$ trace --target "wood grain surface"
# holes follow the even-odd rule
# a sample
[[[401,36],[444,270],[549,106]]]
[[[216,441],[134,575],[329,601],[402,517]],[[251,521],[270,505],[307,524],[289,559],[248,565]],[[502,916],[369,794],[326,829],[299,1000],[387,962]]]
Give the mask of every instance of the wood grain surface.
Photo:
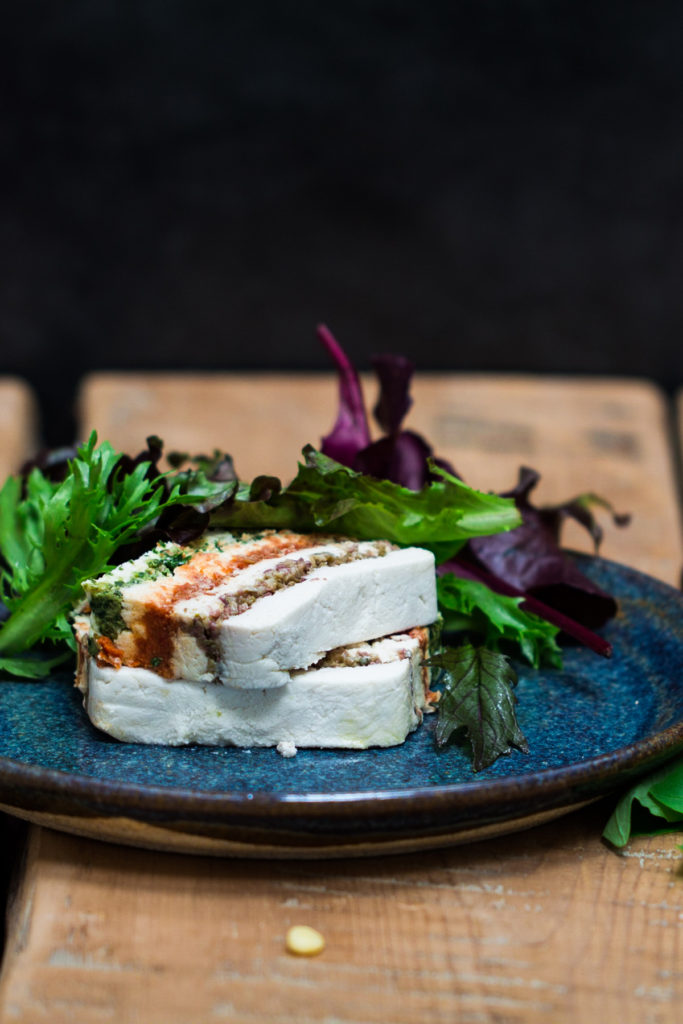
[[[14,378],[0,378],[0,482],[9,474],[17,471],[23,461],[35,451],[37,444],[38,430],[36,404],[31,389],[24,381]]]
[[[116,847],[32,827],[9,919],[7,951],[0,983],[0,1020],[23,1022],[179,1024],[213,1021],[318,1024],[569,1024],[598,1021],[604,1024],[676,1024],[683,1004],[683,858],[680,834],[640,839],[618,854],[599,838],[611,805],[601,803],[529,832],[449,850],[359,861],[279,862],[195,858]],[[419,382],[413,420],[470,481],[486,488],[511,484],[519,461],[541,468],[548,500],[595,489],[635,516],[631,528],[619,531],[606,524],[605,553],[673,582],[680,576],[682,548],[666,402],[650,385],[641,382],[442,377]],[[295,434],[281,427],[297,383],[293,379],[270,399],[270,452],[274,469],[288,461]],[[111,407],[124,425],[127,394],[154,407],[169,382],[146,377],[138,390],[98,392],[99,423],[112,424]],[[285,930],[298,922],[321,930],[327,947],[317,958],[297,958],[285,952]],[[176,420],[196,425],[207,400],[204,382],[196,393],[186,380]],[[212,381],[214,408],[224,421],[234,381]],[[192,444],[212,445],[219,424],[210,417]],[[330,429],[328,414],[317,433]]]
[[[608,851],[598,839],[607,811],[601,805],[548,826],[499,841],[424,855],[349,862],[251,862],[179,857],[112,847],[35,828],[31,833],[23,890],[18,897],[1,995],[5,1021],[124,1021],[138,1024],[194,1024],[207,1021],[372,1024],[428,1022],[613,1022],[617,1024],[675,1024],[683,994],[683,875],[674,837],[637,842],[624,855]],[[315,926],[325,936],[326,950],[316,959],[297,959],[285,952],[285,930],[298,922]]]

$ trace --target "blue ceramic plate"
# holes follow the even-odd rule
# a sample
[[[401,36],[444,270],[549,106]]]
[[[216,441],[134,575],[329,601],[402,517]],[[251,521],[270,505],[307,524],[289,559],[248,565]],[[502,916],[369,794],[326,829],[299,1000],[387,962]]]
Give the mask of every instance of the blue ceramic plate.
[[[563,670],[534,671],[519,666],[518,717],[531,749],[528,755],[514,752],[475,776],[466,749],[452,745],[441,751],[434,749],[434,715],[399,748],[363,751],[301,751],[292,759],[281,758],[275,750],[200,747],[170,748],[122,744],[94,730],[66,673],[45,683],[0,683],[0,807],[5,811],[53,827],[106,840],[187,852],[280,857],[376,854],[441,846],[525,827],[553,818],[617,788],[683,748],[683,595],[665,584],[605,560],[577,556],[582,569],[620,600],[620,613],[604,632],[615,648],[610,661],[582,649],[567,648]]]

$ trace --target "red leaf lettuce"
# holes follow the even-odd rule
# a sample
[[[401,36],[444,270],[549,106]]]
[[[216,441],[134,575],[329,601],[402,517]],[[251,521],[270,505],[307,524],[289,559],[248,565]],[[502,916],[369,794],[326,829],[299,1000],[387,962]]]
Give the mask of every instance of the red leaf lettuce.
[[[602,534],[590,508],[597,504],[612,511],[607,502],[593,494],[582,495],[558,506],[537,508],[528,497],[540,478],[537,471],[522,467],[516,487],[500,496],[513,498],[522,517],[522,525],[506,533],[474,538],[454,557],[440,566],[439,572],[482,582],[498,593],[522,599],[523,608],[542,617],[597,652],[608,656],[612,652],[608,644],[593,632],[616,613],[616,601],[582,574],[560,545],[560,529],[565,518],[573,518],[590,532],[597,550]],[[417,433],[401,429],[412,402],[409,391],[415,365],[401,356],[383,355],[372,359],[381,389],[373,414],[384,435],[372,442],[359,379],[349,359],[326,327],[319,327],[319,337],[335,361],[340,376],[339,411],[333,431],[323,440],[322,451],[358,471],[417,491],[434,477],[430,465],[438,465],[455,477],[457,473],[446,461],[436,458],[429,443]],[[629,518],[612,513],[616,525],[624,525]]]

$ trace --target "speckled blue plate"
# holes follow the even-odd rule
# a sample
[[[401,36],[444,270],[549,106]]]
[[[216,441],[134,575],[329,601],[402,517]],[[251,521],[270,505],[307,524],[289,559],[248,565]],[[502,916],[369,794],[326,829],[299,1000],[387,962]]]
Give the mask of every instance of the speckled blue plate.
[[[378,854],[447,845],[532,826],[608,793],[683,748],[683,594],[653,579],[605,560],[577,556],[584,571],[620,600],[620,613],[604,632],[615,648],[609,661],[582,649],[567,648],[563,671],[535,671],[520,667],[518,718],[530,745],[530,754],[514,753],[474,776],[466,750],[455,745],[437,752],[434,742],[434,715],[399,748],[363,751],[301,751],[292,759],[281,758],[275,750],[198,747],[168,748],[122,744],[96,731],[86,718],[68,673],[44,683],[0,683],[0,806],[4,811],[56,828],[110,841],[194,853],[284,857],[312,857]]]

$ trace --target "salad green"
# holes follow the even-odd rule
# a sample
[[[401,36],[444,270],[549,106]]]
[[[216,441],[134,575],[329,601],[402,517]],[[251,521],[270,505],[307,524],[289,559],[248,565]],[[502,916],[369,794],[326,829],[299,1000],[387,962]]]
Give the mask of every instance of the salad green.
[[[31,679],[44,676],[75,649],[70,613],[81,596],[81,581],[106,569],[114,553],[158,518],[164,507],[179,500],[179,485],[167,490],[148,478],[149,463],[140,463],[129,473],[119,472],[120,455],[107,442],[97,446],[94,433],[69,463],[69,470],[63,480],[54,481],[36,466],[24,477],[10,476],[0,491],[0,551],[4,562],[0,574],[0,596],[8,614],[0,629],[0,668]],[[49,644],[50,658],[35,658],[36,646]]]
[[[160,539],[193,539],[209,525],[238,531],[273,527],[354,535],[362,539],[382,537],[403,545],[420,545],[449,556],[474,535],[515,527],[520,519],[512,501],[477,492],[445,473],[418,492],[356,473],[309,447],[297,475],[288,487],[259,478],[250,485],[214,480],[203,468],[177,469],[161,475],[155,468],[162,451],[157,438],[154,457],[132,460],[116,452],[107,441],[99,445],[95,434],[68,459],[62,479],[55,480],[36,466],[24,477],[10,476],[0,491],[0,595],[8,615],[0,627],[0,667],[34,678],[47,672],[33,654],[42,643],[74,649],[69,613],[81,597],[81,581],[101,574],[136,550],[150,548]]]
[[[439,714],[436,731],[437,746],[445,746],[455,731],[465,728],[471,746],[474,771],[479,770],[494,762],[499,756],[509,753],[513,745],[523,752],[528,752],[527,742],[516,721],[514,687],[516,683],[516,673],[505,656],[485,646],[475,646],[467,642],[455,648],[449,648],[431,657],[428,663],[445,671],[446,683],[439,705]]]
[[[326,531],[363,539],[385,539],[404,546],[413,545],[431,549],[439,563],[452,556],[472,537],[508,530],[521,524],[513,501],[476,491],[446,472],[435,467],[436,476],[418,492],[386,479],[377,479],[354,471],[308,446],[303,451],[304,459],[294,480],[283,490],[271,490],[265,499],[253,500],[253,490],[243,498],[239,495],[213,512],[212,525],[230,529],[252,529],[262,526],[275,526],[288,529]]]
[[[81,582],[107,572],[115,565],[152,548],[161,539],[187,544],[212,526],[237,532],[272,528],[331,533],[430,548],[437,560],[439,608],[456,645],[432,657],[441,674],[442,695],[437,741],[444,745],[455,732],[471,745],[475,771],[487,765],[514,746],[523,751],[527,744],[514,715],[516,675],[508,657],[515,653],[535,667],[561,665],[560,628],[603,654],[610,649],[592,629],[614,613],[617,604],[578,573],[559,547],[559,525],[567,514],[579,519],[598,539],[588,502],[577,499],[553,509],[536,509],[528,498],[538,474],[523,469],[518,487],[504,495],[484,494],[466,485],[451,465],[436,456],[425,439],[401,426],[410,405],[409,385],[414,367],[401,357],[384,356],[375,361],[382,391],[374,413],[385,435],[372,442],[357,373],[326,327],[319,334],[340,369],[340,406],[334,429],[322,442],[322,451],[306,445],[296,476],[286,487],[276,477],[260,476],[249,482],[238,480],[230,457],[216,450],[211,457],[170,453],[170,472],[160,472],[163,443],[154,436],[136,458],[115,451],[107,441],[98,445],[95,434],[74,451],[54,454],[7,481],[0,491],[0,596],[6,617],[0,625],[0,670],[27,678],[41,679],[75,651],[70,616],[82,597]],[[590,611],[590,622],[578,622],[576,608]]]

